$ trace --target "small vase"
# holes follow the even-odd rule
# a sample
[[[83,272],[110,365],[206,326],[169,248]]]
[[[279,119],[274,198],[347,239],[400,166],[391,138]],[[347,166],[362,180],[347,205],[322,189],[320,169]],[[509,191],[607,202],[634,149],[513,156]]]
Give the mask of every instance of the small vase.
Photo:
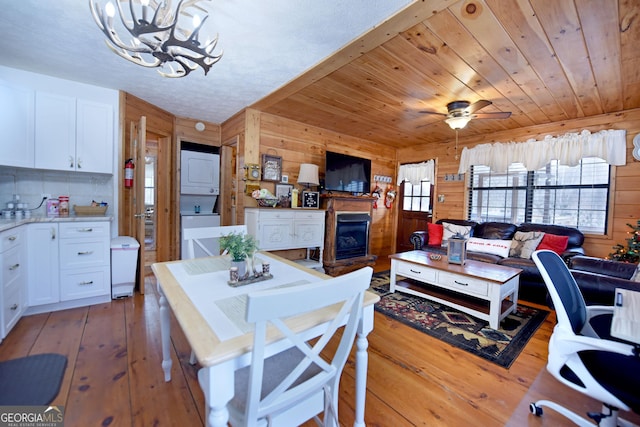
[[[237,266],[239,279],[242,280],[245,278],[246,272],[246,260],[236,261],[232,260],[231,262],[231,266],[236,268]]]

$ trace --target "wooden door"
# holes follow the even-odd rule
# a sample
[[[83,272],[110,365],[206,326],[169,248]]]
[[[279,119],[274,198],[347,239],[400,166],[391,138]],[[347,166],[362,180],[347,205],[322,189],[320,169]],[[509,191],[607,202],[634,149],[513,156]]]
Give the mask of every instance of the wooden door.
[[[146,137],[146,117],[142,116],[138,122],[132,122],[130,132],[132,148],[131,152],[133,157],[135,168],[134,182],[133,186],[132,209],[133,214],[131,219],[132,223],[131,231],[132,229],[133,237],[140,243],[138,263],[138,276],[137,280],[140,293],[144,295],[145,259],[145,223],[146,211],[144,193]]]
[[[424,182],[417,185],[412,185],[407,182],[403,182],[400,186],[398,204],[398,221],[396,247],[396,252],[403,252],[413,250],[413,246],[409,239],[411,234],[415,231],[427,229],[427,223],[431,222],[432,218],[433,186]]]

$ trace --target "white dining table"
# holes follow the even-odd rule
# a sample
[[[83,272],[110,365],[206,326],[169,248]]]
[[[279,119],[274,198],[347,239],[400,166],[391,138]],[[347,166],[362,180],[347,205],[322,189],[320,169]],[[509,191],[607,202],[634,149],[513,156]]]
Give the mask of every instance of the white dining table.
[[[611,326],[611,335],[640,346],[640,292],[626,289],[617,288],[615,292],[615,298],[612,323]]]
[[[234,395],[234,372],[250,364],[253,339],[253,326],[245,321],[246,295],[250,292],[272,288],[297,285],[331,279],[328,276],[267,252],[259,252],[256,256],[258,262],[270,263],[271,279],[241,286],[228,285],[230,260],[225,256],[200,258],[156,263],[151,266],[156,277],[159,295],[163,359],[162,366],[166,382],[171,380],[170,309],[173,313],[201,367],[198,376],[204,394],[206,407],[206,425],[214,427],[227,426],[229,416],[227,405]],[[374,304],[379,300],[379,296],[367,290],[363,305],[363,316],[359,324],[356,338],[355,427],[365,426],[364,417],[368,358],[367,351],[368,344],[367,335],[373,330]],[[318,327],[335,316],[335,310],[329,307],[324,309],[298,316],[288,321],[289,326],[297,332],[302,332],[310,339],[318,335]],[[273,335],[268,348],[270,355],[286,350],[291,345],[278,337]]]

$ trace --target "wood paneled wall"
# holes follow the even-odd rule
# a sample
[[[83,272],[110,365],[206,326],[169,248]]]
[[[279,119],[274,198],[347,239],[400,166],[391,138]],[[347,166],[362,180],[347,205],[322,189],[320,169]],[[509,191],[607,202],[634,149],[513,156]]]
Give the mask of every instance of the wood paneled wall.
[[[181,118],[175,118],[175,136],[177,141],[187,141],[210,146],[220,147],[221,143],[221,129],[220,125],[208,122],[197,120]],[[202,131],[198,131],[195,126],[199,122],[203,123],[206,128]]]
[[[365,140],[329,131],[318,127],[310,126],[274,115],[261,112],[260,119],[260,144],[259,151],[260,155],[267,154],[276,155],[282,157],[282,170],[284,175],[288,175],[289,183],[300,189],[303,187],[297,184],[300,163],[310,163],[318,165],[320,178],[324,178],[325,164],[325,151],[332,151],[372,159],[372,175],[396,176],[396,156],[395,149]],[[391,209],[387,209],[379,202],[378,209],[374,211],[371,232],[371,252],[379,257],[385,257],[394,251],[397,201]],[[275,184],[271,182],[262,182],[263,187],[275,192]],[[247,202],[255,205],[255,201],[251,200]],[[383,187],[387,184],[379,184]]]
[[[498,142],[521,142],[531,139],[540,139],[547,135],[560,135],[585,129],[594,132],[606,129],[623,129],[627,131],[627,165],[616,167],[613,182],[615,189],[611,199],[610,233],[605,236],[587,235],[584,247],[587,254],[599,257],[606,257],[612,252],[612,248],[616,243],[626,244],[625,239],[629,237],[628,223],[635,224],[640,217],[640,162],[632,158],[633,137],[640,133],[640,108],[615,114],[607,114],[545,125],[526,127],[515,130],[498,132],[480,137],[465,138],[464,129],[459,132],[458,148],[461,153],[463,147],[472,147],[479,144]],[[464,181],[445,181],[446,174],[457,174],[459,162],[455,158],[455,133],[451,130],[451,140],[436,144],[430,144],[420,147],[398,151],[397,158],[399,163],[417,162],[436,158],[437,170],[437,179],[434,195],[442,194],[446,197],[444,203],[434,202],[434,221],[445,218],[464,218],[466,211],[466,194]]]

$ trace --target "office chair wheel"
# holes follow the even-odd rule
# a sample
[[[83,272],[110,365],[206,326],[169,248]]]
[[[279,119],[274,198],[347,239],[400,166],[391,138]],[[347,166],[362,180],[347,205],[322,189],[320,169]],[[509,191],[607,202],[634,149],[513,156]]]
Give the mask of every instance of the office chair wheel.
[[[531,402],[529,406],[529,409],[531,413],[537,416],[541,416],[543,415],[543,411],[542,407],[538,406],[535,402]]]

